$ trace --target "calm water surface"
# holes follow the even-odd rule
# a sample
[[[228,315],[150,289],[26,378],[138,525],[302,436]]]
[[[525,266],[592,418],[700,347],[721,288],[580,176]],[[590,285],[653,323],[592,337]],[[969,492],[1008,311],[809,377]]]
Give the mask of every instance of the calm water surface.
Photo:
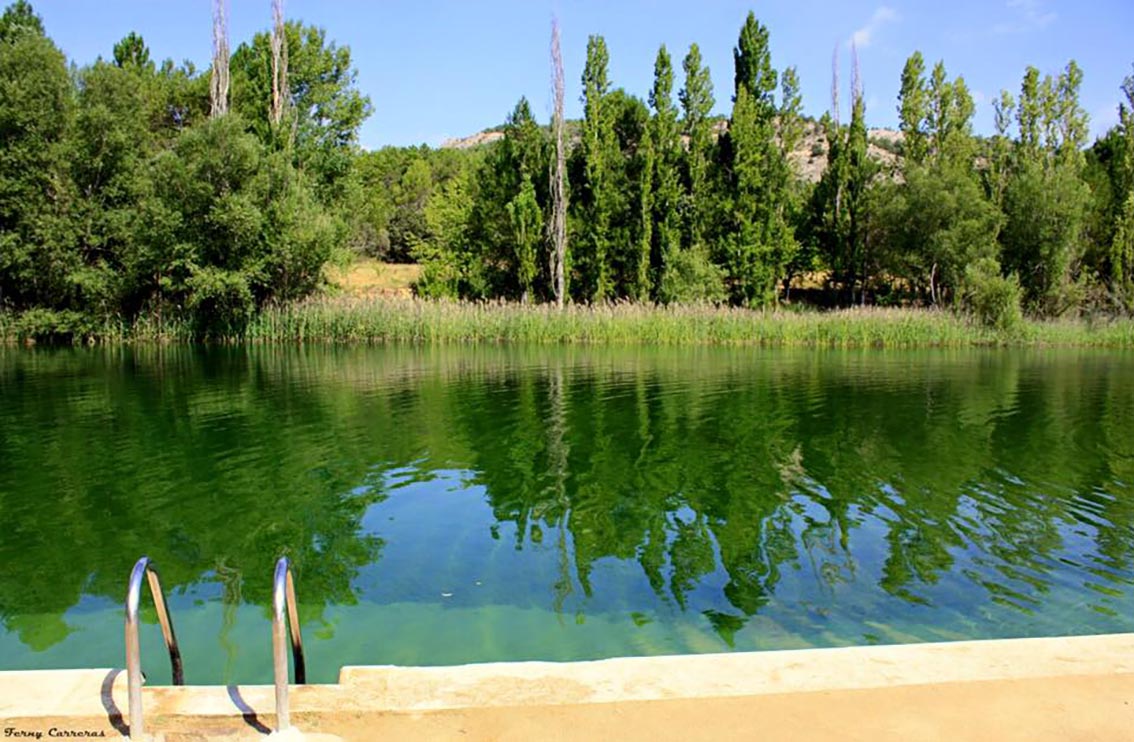
[[[1081,352],[875,352],[323,349],[0,350],[0,669],[123,666],[123,596],[132,562],[148,553],[161,569],[191,683],[271,681],[269,610],[272,567],[281,553],[294,559],[310,680],[332,683],[343,664],[436,664],[529,659],[567,660],[620,656],[1134,631],[1134,356]],[[170,681],[157,627],[143,626],[143,664],[152,682]]]

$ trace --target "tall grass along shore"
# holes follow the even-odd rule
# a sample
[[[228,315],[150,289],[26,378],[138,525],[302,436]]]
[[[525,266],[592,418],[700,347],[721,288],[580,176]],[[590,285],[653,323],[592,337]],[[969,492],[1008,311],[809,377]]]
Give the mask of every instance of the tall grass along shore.
[[[988,328],[962,314],[924,309],[857,308],[826,312],[762,311],[706,306],[657,306],[623,303],[592,306],[572,305],[561,310],[549,305],[526,305],[498,302],[465,302],[375,297],[321,298],[262,310],[242,330],[211,336],[215,342],[405,343],[658,345],[736,345],[911,348],[916,347],[1022,346],[1134,348],[1134,320],[1092,320],[1024,321],[1010,332]],[[148,318],[131,324],[114,321],[73,325],[55,317],[57,325],[44,327],[44,317],[0,313],[0,336],[6,343],[33,342],[46,337],[65,342],[110,344],[127,343],[193,342],[201,337],[189,323]]]

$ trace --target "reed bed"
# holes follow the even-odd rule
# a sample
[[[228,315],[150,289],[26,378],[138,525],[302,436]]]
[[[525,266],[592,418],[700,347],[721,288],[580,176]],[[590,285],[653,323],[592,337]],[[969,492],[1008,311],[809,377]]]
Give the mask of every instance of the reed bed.
[[[657,306],[627,303],[569,306],[561,310],[549,305],[526,305],[502,302],[463,302],[381,297],[319,297],[291,305],[265,307],[240,334],[210,338],[215,342],[362,344],[370,343],[457,344],[554,344],[668,346],[711,345],[744,345],[858,348],[972,347],[977,346],[1134,348],[1134,319],[1100,320],[1026,321],[1013,332],[1001,332],[981,325],[963,315],[947,311],[901,308],[858,308],[833,311],[762,311],[710,306]],[[113,344],[188,343],[197,339],[190,323],[147,316],[131,324],[117,319],[90,324],[70,336],[71,342]],[[11,344],[35,336],[27,318],[0,312],[0,339]]]
[[[1017,331],[1006,333],[979,325],[966,316],[947,311],[914,309],[858,308],[826,312],[760,311],[709,306],[657,306],[627,303],[569,306],[561,310],[551,306],[493,302],[457,302],[375,298],[322,298],[263,311],[249,327],[245,340],[269,342],[368,343],[405,342],[413,343],[584,344],[666,346],[701,345],[737,345],[911,348],[915,347],[1040,346],[1134,348],[1134,320],[1098,321],[1025,322]]]

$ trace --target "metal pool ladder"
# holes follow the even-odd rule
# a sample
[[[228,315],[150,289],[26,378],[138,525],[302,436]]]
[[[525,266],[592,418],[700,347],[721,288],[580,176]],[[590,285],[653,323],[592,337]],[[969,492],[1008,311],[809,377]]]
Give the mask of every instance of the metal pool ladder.
[[[277,731],[283,731],[290,727],[288,696],[288,664],[286,646],[289,632],[293,659],[295,684],[306,684],[305,662],[290,561],[286,556],[279,558],[275,568],[273,586],[273,653]],[[286,628],[284,621],[285,608],[289,620]]]
[[[156,568],[148,557],[143,556],[136,563],[130,575],[125,612],[125,636],[128,683],[128,713],[130,725],[130,735],[135,739],[143,739],[142,689],[143,677],[141,669],[140,648],[138,629],[138,617],[143,577],[147,577],[165,643],[170,656],[173,685],[184,685],[182,662],[173,627]]]
[[[126,659],[128,682],[128,711],[130,736],[135,739],[142,739],[144,734],[141,691],[144,678],[141,669],[140,646],[138,631],[138,618],[143,578],[147,578],[153,598],[158,618],[171,661],[173,685],[184,686],[182,661],[173,626],[155,565],[148,557],[142,556],[135,565],[131,573],[127,592],[125,629]],[[306,684],[305,662],[290,559],[282,556],[276,563],[273,587],[273,654],[277,727],[277,732],[290,728],[288,697],[288,664],[286,646],[289,633],[293,659],[295,684]],[[285,611],[289,619],[286,627],[284,620]]]

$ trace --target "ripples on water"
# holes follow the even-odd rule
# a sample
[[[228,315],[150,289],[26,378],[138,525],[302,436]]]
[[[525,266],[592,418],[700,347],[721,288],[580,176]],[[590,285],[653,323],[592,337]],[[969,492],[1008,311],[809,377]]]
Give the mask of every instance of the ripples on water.
[[[122,665],[121,603],[130,566],[143,553],[157,560],[168,588],[190,682],[265,682],[270,678],[269,585],[274,558],[287,552],[299,566],[298,590],[313,679],[333,682],[341,664],[437,664],[517,659],[550,659],[1128,631],[1134,623],[1134,356],[1093,353],[918,353],[864,352],[302,349],[0,351],[0,503],[6,524],[0,539],[0,669]],[[156,627],[143,636],[146,671],[160,682],[167,677]]]

